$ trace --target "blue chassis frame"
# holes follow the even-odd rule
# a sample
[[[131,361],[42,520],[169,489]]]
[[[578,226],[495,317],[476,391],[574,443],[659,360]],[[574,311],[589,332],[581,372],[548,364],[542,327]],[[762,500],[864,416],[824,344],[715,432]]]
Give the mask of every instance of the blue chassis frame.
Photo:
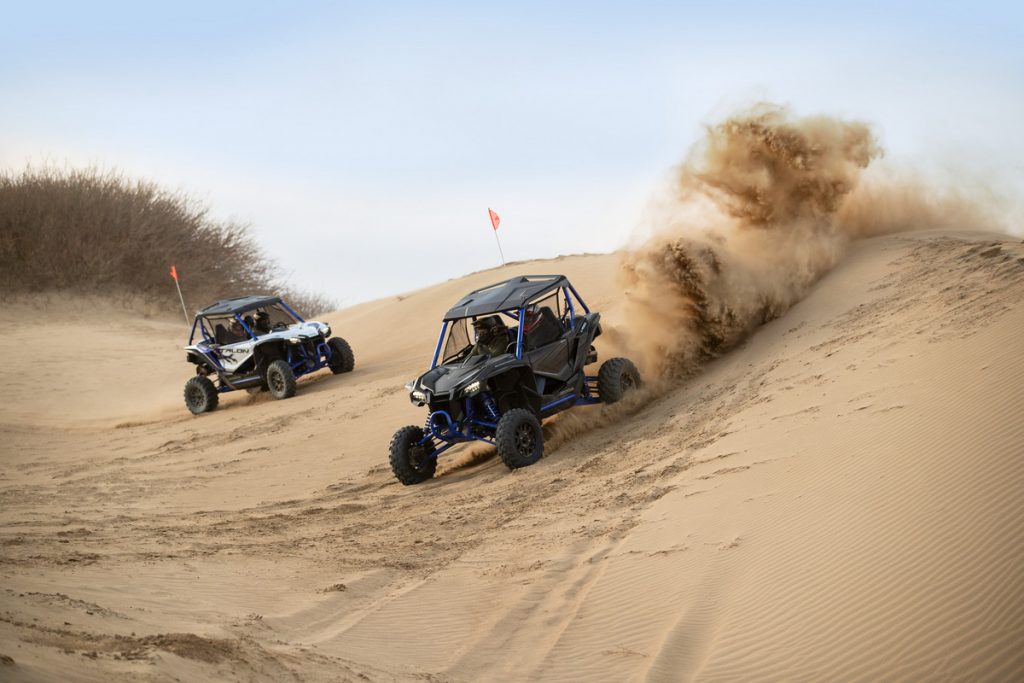
[[[487,420],[478,419],[474,413],[473,405],[475,397],[463,398],[465,417],[458,426],[447,411],[441,410],[429,414],[423,430],[425,436],[415,444],[422,447],[437,439],[444,443],[425,457],[435,459],[449,449],[461,443],[480,441],[494,445],[496,440],[488,434],[475,431],[479,428],[495,431],[500,415],[494,410],[495,419]],[[592,394],[597,382],[597,376],[585,376],[582,394],[567,396],[541,406],[539,416],[543,419],[551,414],[551,409],[572,400],[572,406],[596,404],[602,402]],[[567,283],[559,289],[564,297],[570,320],[570,328],[575,328],[576,313],[572,301],[574,296],[582,307],[585,315],[591,312],[572,284]],[[441,328],[431,365],[433,370],[437,365],[450,321],[445,320]],[[518,325],[515,357],[522,360],[523,346],[523,325]],[[526,307],[498,312],[518,321],[523,320]],[[490,395],[485,393],[478,395],[486,400]],[[445,425],[438,425],[437,420],[445,420]]]
[[[324,341],[317,345],[317,356],[315,360],[309,357],[303,345],[286,344],[287,356],[286,361],[291,367],[297,378],[328,366],[332,357],[330,346]],[[203,349],[198,350],[213,366],[223,381],[216,391],[223,393],[250,386],[262,381],[260,377],[256,376],[225,384],[224,376],[230,373],[220,363],[213,353]],[[216,343],[214,338],[208,331],[202,321],[202,316],[197,315],[194,320],[189,337],[189,346],[193,345],[197,328],[206,343]],[[251,339],[258,337],[244,321],[239,313],[234,313],[234,319],[239,322]],[[277,300],[279,304],[301,324],[306,321],[282,300]]]

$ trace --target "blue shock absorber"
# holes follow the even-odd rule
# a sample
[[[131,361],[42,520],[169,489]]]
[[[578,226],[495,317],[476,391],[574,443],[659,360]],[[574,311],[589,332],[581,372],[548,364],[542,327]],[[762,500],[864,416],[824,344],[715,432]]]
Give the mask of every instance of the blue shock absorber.
[[[488,419],[492,422],[497,423],[500,417],[495,400],[490,393],[484,393],[481,397],[481,402],[487,414]]]

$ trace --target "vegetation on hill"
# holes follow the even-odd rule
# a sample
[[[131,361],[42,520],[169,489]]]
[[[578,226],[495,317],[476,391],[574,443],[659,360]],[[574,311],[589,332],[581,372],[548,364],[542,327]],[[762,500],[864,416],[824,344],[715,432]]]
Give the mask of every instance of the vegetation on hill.
[[[66,170],[30,168],[20,173],[0,172],[0,296],[56,291],[108,295],[128,295],[157,303],[170,312],[180,307],[170,274],[170,266],[176,264],[187,304],[193,309],[221,298],[257,293],[280,293],[302,313],[310,316],[332,307],[332,302],[321,296],[297,292],[282,282],[277,264],[262,251],[245,224],[211,219],[208,206],[182,193],[171,192],[150,181],[128,179],[118,172],[93,169]]]

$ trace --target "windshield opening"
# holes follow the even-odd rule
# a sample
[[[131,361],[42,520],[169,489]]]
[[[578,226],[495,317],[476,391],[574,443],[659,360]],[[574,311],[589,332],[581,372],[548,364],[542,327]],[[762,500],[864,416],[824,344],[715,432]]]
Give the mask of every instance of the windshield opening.
[[[299,322],[281,304],[278,303],[260,307],[245,312],[242,316],[246,323],[258,336],[274,331],[285,329]]]
[[[449,330],[441,358],[441,365],[459,359],[462,355],[469,352],[477,341],[472,325],[474,318],[462,318],[449,322]],[[506,326],[505,332],[508,336],[508,343],[512,345],[512,353],[516,352],[514,346],[518,331],[518,311],[506,311],[488,315],[498,315]]]
[[[473,342],[470,336],[468,319],[459,319],[449,322],[449,331],[447,340],[442,357],[442,364],[446,363],[456,358],[471,346]]]

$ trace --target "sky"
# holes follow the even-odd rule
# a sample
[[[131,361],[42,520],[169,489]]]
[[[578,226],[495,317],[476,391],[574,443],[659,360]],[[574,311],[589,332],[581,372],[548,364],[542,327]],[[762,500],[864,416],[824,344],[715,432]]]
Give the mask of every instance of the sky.
[[[870,122],[887,152],[887,161],[986,184],[1005,194],[1024,193],[1024,4],[974,2],[528,2],[295,2],[53,3],[3,3],[0,41],[0,169],[17,171],[29,165],[94,166],[157,182],[203,201],[217,219],[244,221],[293,287],[322,293],[343,305],[396,294],[501,263],[486,209],[501,214],[500,238],[507,261],[618,249],[642,228],[645,208],[708,125],[759,99],[789,106],[798,115],[827,114]],[[177,263],[185,286],[189,264]]]

